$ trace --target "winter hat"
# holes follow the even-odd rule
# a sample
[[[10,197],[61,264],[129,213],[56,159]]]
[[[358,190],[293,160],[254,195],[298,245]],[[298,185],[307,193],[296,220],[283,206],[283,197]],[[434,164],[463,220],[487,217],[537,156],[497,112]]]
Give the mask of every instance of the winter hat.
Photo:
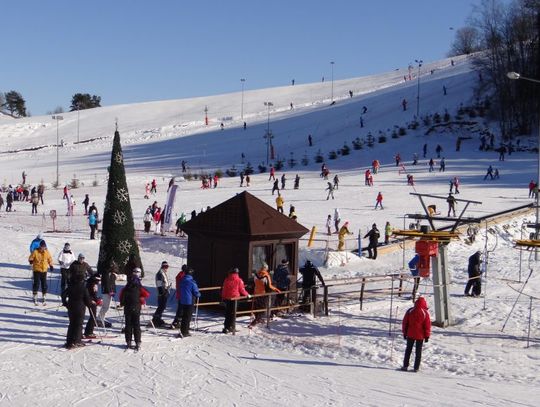
[[[348,226],[349,224],[349,222],[347,221],[345,221],[344,226]]]
[[[83,253],[79,253],[78,256],[79,261],[81,259],[85,259],[85,255]]]
[[[142,273],[142,269],[137,267],[133,269],[133,276],[139,278],[140,278],[140,277]]]
[[[286,259],[282,259],[281,263],[284,264],[288,264],[288,260]]]
[[[188,268],[188,267],[185,263],[183,266],[182,264],[181,271],[183,271],[184,273],[187,272]]]
[[[41,247],[46,247],[46,242],[43,240],[42,240],[39,245]]]
[[[314,264],[309,260],[306,260],[305,265],[306,267],[310,267]]]
[[[37,236],[38,239],[43,239],[43,233],[41,232],[39,232]]]
[[[64,248],[64,250],[69,250],[71,249],[70,244],[71,243],[65,243]]]
[[[263,269],[268,269],[268,264],[265,262],[264,261],[261,267]]]
[[[193,275],[194,273],[194,269],[192,268],[188,268],[186,272],[186,274]]]
[[[239,269],[235,267],[230,269],[229,273],[239,273]]]
[[[375,223],[371,226],[373,227],[377,227],[377,225]]]
[[[168,268],[169,266],[167,261],[162,261],[161,266],[163,268]]]

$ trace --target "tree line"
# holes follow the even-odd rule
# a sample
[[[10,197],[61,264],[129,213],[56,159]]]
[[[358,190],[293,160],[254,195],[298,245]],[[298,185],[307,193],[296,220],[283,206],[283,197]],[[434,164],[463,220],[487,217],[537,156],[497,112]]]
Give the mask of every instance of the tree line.
[[[20,93],[14,90],[4,93],[0,92],[0,111],[7,112],[14,117],[27,117],[26,102]],[[72,96],[70,107],[70,111],[73,111],[89,109],[101,106],[101,97],[96,95],[91,95],[87,93],[77,93]],[[54,113],[62,113],[63,111],[62,107],[57,107],[54,111]]]
[[[491,105],[490,117],[498,122],[503,139],[510,139],[516,136],[530,134],[538,126],[540,103],[540,83],[534,83],[526,79],[514,80],[506,76],[510,72],[517,72],[522,77],[540,80],[540,0],[516,0],[509,2],[498,0],[483,0],[473,9],[468,26],[458,29],[448,56],[473,54],[473,63],[480,73],[474,95],[478,98],[490,99]]]

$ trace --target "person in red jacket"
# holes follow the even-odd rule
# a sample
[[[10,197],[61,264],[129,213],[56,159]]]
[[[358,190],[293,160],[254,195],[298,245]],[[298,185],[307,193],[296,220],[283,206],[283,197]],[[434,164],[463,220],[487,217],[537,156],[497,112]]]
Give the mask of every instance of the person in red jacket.
[[[238,268],[233,268],[229,271],[228,275],[224,281],[222,288],[222,298],[225,304],[225,317],[223,333],[236,332],[235,325],[235,309],[234,305],[235,301],[232,299],[243,296],[251,297],[245,289],[244,283],[240,277]]]
[[[428,342],[431,332],[431,320],[426,301],[423,297],[419,297],[416,301],[414,307],[410,308],[405,314],[402,324],[402,333],[407,342],[402,370],[407,371],[413,346],[416,344],[415,349],[414,373],[418,371],[420,366],[423,343]]]

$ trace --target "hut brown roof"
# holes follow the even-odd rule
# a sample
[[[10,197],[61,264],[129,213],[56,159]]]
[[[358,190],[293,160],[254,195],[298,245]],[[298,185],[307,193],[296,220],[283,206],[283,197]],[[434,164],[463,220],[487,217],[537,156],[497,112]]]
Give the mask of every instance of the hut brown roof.
[[[272,207],[249,193],[245,191],[239,194],[199,215],[182,225],[182,229],[188,233],[196,233],[243,238],[249,237],[262,239],[271,237],[294,238],[299,238],[308,232],[308,229],[297,222],[282,214]]]

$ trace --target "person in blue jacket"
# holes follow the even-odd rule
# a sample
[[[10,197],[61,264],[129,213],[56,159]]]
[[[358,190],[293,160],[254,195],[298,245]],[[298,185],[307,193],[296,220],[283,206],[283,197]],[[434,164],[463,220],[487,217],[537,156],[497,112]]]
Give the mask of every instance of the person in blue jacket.
[[[32,241],[29,248],[30,252],[31,253],[35,252],[33,251],[39,248],[40,246],[41,241],[43,241],[43,234],[40,232]]]
[[[92,210],[88,218],[90,230],[90,239],[93,240],[95,239],[95,234],[97,227],[97,214],[95,210]]]
[[[410,270],[412,277],[413,275],[414,282],[412,294],[412,298],[414,299],[419,286],[420,280],[419,272],[418,267],[420,259],[420,255],[419,254],[415,254],[415,256],[409,261],[408,266]]]
[[[196,282],[193,278],[194,269],[188,268],[184,277],[180,283],[180,305],[182,309],[182,317],[180,327],[180,335],[184,337],[190,336],[189,330],[194,306],[193,303],[194,297],[198,299],[201,296]]]

